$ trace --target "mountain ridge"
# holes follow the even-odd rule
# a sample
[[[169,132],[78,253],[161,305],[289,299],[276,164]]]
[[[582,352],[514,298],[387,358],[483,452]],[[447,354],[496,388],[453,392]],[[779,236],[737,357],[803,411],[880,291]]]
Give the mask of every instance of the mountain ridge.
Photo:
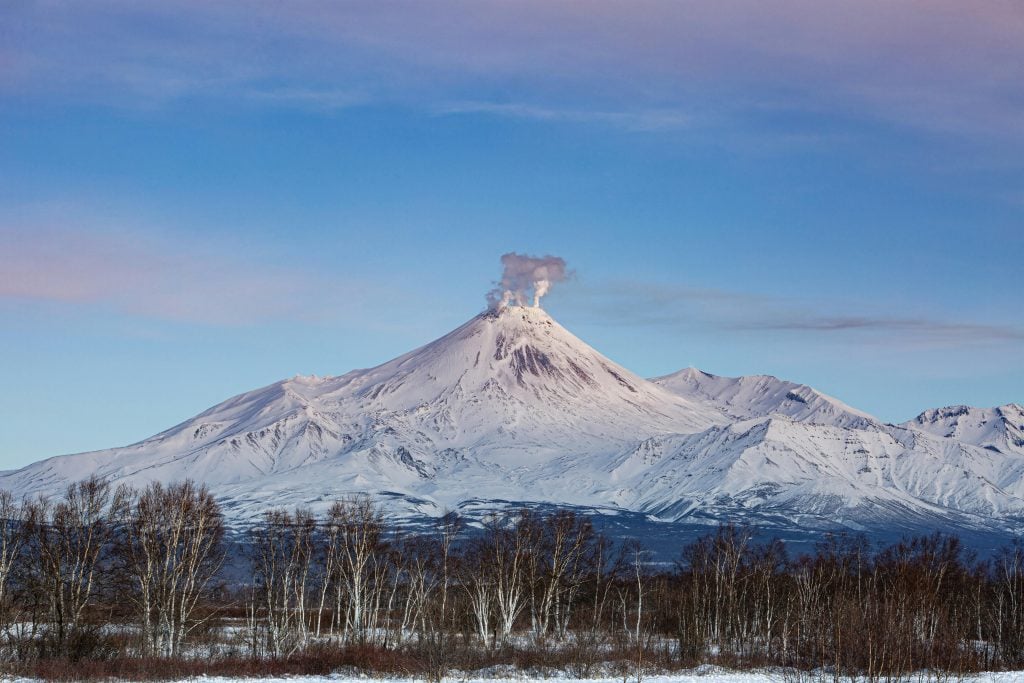
[[[233,520],[252,520],[271,505],[327,506],[337,496],[359,491],[373,493],[397,516],[438,515],[449,509],[476,510],[513,501],[645,514],[662,521],[746,521],[812,529],[843,528],[860,530],[915,523],[1005,532],[1024,519],[1024,452],[992,450],[991,435],[1016,439],[1017,412],[988,409],[926,413],[914,424],[890,425],[807,386],[769,376],[721,377],[690,368],[651,380],[643,379],[594,350],[537,307],[510,306],[479,314],[442,337],[380,365],[331,377],[296,376],[232,397],[171,428],[130,446],[52,458],[0,475],[0,486],[22,494],[55,494],[68,482],[92,474],[132,485],[189,478],[207,483]],[[966,441],[945,435],[951,429],[962,432]]]
[[[1006,453],[1024,456],[1024,406],[1016,403],[1008,403],[1003,405],[989,408],[980,408],[963,405],[950,406],[923,411],[915,418],[903,424],[909,428],[983,447],[998,453]]]
[[[739,420],[774,414],[784,415],[795,421],[858,428],[881,426],[881,421],[809,386],[777,378],[770,375],[750,375],[739,377],[718,376],[692,367],[688,367],[671,374],[653,378],[652,381],[682,396],[702,399],[710,402],[732,418]]]

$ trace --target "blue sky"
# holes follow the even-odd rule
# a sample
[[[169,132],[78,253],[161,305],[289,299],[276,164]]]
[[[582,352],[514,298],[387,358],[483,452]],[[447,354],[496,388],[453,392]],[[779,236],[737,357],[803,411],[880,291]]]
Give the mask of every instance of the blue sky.
[[[545,298],[546,309],[584,340],[641,375],[653,376],[691,365],[719,374],[769,373],[812,385],[889,421],[903,421],[930,407],[958,403],[985,405],[1024,401],[1024,324],[1020,321],[1024,241],[1024,13],[1015,2],[778,2],[564,2],[297,3],[69,1],[4,3],[0,21],[0,467],[14,467],[49,455],[122,445],[162,430],[232,395],[297,373],[335,374],[377,364],[436,337],[483,309],[505,251],[561,255],[576,274]]]

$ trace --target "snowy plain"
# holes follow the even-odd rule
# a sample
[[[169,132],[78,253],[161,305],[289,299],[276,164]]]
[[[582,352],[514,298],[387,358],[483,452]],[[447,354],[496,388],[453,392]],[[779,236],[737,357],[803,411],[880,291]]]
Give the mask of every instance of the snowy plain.
[[[834,681],[832,674],[825,672],[750,671],[738,672],[708,666],[681,673],[643,676],[640,683],[811,683],[819,681]],[[183,680],[213,683],[364,683],[371,681],[378,683],[409,683],[415,679],[355,677],[348,675],[252,678],[202,677]],[[885,680],[913,683],[932,681],[962,681],[966,683],[1024,683],[1024,671],[1012,672],[988,672],[960,677],[949,674],[940,677],[923,672]],[[468,674],[462,676],[450,676],[442,679],[444,683],[521,683],[534,680],[552,683],[628,683],[637,681],[636,677],[598,678],[583,679],[559,676],[540,678],[521,677],[511,678],[497,678],[481,677]],[[34,679],[16,678],[12,683],[37,683]],[[842,678],[838,680],[854,683],[854,679]]]

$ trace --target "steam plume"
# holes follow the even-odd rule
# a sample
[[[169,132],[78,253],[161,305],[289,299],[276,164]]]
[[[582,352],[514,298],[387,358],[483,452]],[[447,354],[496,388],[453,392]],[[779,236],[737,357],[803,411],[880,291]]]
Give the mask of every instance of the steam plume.
[[[540,299],[547,294],[554,283],[565,281],[568,275],[565,259],[554,256],[535,257],[512,252],[502,255],[503,275],[496,288],[490,291],[487,298],[490,308],[499,309],[514,303],[521,306],[525,305],[529,294],[532,293],[533,307],[539,307]]]

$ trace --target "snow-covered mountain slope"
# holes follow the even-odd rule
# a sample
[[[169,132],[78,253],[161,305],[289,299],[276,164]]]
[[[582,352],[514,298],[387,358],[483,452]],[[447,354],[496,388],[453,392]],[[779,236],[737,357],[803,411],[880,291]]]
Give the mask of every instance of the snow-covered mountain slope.
[[[965,406],[953,406],[925,411],[904,425],[909,428],[926,432],[933,435],[979,446],[998,453],[1024,455],[1024,406],[1012,403],[992,408],[977,408]]]
[[[615,501],[627,508],[644,509],[665,518],[680,519],[693,515],[715,518],[741,518],[754,511],[761,517],[776,515],[801,524],[822,527],[838,524],[857,527],[947,518],[969,526],[986,523],[987,518],[1024,520],[1024,458],[1004,458],[987,450],[899,427],[854,429],[792,421],[783,416],[738,422],[691,435],[652,437],[623,455],[610,470],[609,482],[625,484],[613,490]]]
[[[498,498],[560,496],[558,489],[543,490],[552,472],[616,452],[652,435],[699,431],[728,420],[717,410],[671,393],[612,362],[568,332],[540,308],[509,306],[499,312],[487,311],[434,342],[373,369],[355,371],[339,377],[295,377],[231,399],[167,431],[130,447],[52,458],[0,477],[0,486],[30,493],[54,493],[70,481],[93,473],[133,484],[190,477],[208,484],[226,497],[250,499],[254,505],[271,501],[308,501],[354,490],[390,491],[448,505],[481,495]]]
[[[718,376],[692,368],[688,368],[651,380],[682,397],[712,405],[734,419],[742,420],[773,415],[783,415],[794,421],[859,429],[879,426],[880,422],[872,416],[849,406],[808,386],[765,375],[744,376],[735,378]]]
[[[645,513],[655,519],[694,522],[730,521],[794,527],[901,528],[912,525],[1004,530],[1024,521],[1024,453],[973,445],[915,428],[888,425],[808,387],[768,377],[721,378],[691,369],[652,381],[639,378],[580,341],[539,308],[511,306],[479,315],[438,340],[380,366],[335,377],[296,377],[232,398],[175,427],[133,446],[52,458],[0,476],[0,486],[22,494],[56,494],[69,482],[94,474],[134,485],[191,478],[209,485],[233,521],[251,520],[269,507],[302,505],[320,509],[349,492],[373,492],[394,514],[437,515],[447,509],[486,510],[511,502]],[[1018,437],[1019,419],[1007,417],[1005,434]]]

